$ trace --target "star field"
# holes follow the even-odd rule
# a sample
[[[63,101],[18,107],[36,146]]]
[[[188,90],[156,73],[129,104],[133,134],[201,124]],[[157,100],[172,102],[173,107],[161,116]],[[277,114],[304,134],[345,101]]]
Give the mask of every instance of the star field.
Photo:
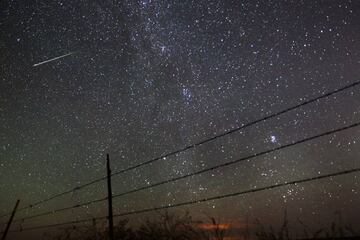
[[[289,1],[212,1],[115,0],[95,1],[24,1],[2,0],[0,4],[0,207],[0,215],[9,212],[18,198],[24,206],[106,175],[105,160],[109,152],[113,172],[126,168],[217,135],[360,80],[360,2],[347,0]],[[360,147],[360,128],[356,127],[240,163],[157,187],[114,199],[114,211],[118,213],[202,198],[359,167]],[[354,123],[360,120],[360,88],[356,86],[308,105],[142,167],[113,177],[113,193],[115,194],[200,170]],[[286,208],[291,219],[299,218],[318,229],[336,217],[335,211],[341,212],[344,221],[359,227],[355,210],[360,203],[359,193],[360,189],[359,173],[347,175],[186,207],[177,208],[172,211],[188,211],[197,218],[208,215],[221,216],[226,222],[238,218],[259,218],[265,223],[278,223]],[[106,196],[106,182],[104,181],[18,214],[18,218],[96,199]],[[105,215],[107,205],[103,202],[47,217],[22,222],[23,227]],[[33,65],[70,53],[73,54],[37,66]],[[157,213],[143,214],[152,217]],[[12,235],[13,239],[22,235]]]

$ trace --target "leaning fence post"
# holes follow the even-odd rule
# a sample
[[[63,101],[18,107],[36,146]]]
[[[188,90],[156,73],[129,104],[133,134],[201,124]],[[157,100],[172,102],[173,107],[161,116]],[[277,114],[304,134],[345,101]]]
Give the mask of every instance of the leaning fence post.
[[[17,200],[17,201],[13,210],[10,218],[7,224],[7,226],[5,230],[1,240],[5,240],[10,227],[15,214],[20,201],[21,200]]]

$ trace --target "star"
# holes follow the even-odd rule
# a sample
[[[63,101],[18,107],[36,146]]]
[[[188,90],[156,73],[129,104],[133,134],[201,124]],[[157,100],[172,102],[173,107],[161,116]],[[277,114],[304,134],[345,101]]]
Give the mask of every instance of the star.
[[[270,141],[273,143],[276,143],[277,141],[277,139],[275,135],[271,135],[270,137]]]

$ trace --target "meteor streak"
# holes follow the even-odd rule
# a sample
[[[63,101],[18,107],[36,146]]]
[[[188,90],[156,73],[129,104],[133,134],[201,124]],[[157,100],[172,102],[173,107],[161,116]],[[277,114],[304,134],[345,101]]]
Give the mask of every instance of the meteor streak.
[[[34,67],[50,62],[63,58],[67,56],[69,56],[73,54],[74,54],[74,52],[70,52],[70,53],[60,56],[54,58],[38,63],[34,64],[33,67]]]

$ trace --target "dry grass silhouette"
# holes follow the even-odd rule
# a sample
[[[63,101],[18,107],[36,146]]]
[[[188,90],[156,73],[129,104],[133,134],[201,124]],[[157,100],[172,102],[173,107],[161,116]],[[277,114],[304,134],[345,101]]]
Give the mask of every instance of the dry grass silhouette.
[[[342,221],[341,213],[337,212],[336,213],[340,218],[336,221],[332,221],[330,228],[323,228],[312,231],[309,226],[304,223],[301,219],[297,218],[298,225],[299,225],[303,228],[303,232],[301,236],[291,236],[291,230],[290,225],[288,219],[287,212],[285,209],[284,214],[283,223],[278,231],[275,231],[273,226],[266,227],[258,220],[256,220],[256,224],[258,228],[255,234],[258,240],[280,240],[303,239],[337,239],[355,237],[360,235],[358,232],[356,232],[350,224],[344,224]]]
[[[286,211],[284,211],[284,215],[282,223],[278,231],[272,226],[265,226],[257,219],[250,230],[248,222],[243,230],[235,236],[229,236],[228,231],[232,227],[227,224],[222,224],[213,217],[209,217],[208,222],[195,221],[188,212],[181,216],[173,214],[167,212],[159,213],[159,218],[155,220],[146,220],[136,228],[128,226],[130,221],[126,219],[119,220],[114,227],[114,235],[116,240],[211,240],[241,239],[276,240],[307,239],[330,239],[359,236],[359,232],[355,231],[352,226],[343,224],[341,214],[339,214],[339,219],[331,223],[330,228],[322,228],[315,231],[311,231],[309,226],[299,219],[297,219],[297,227],[301,227],[303,230],[301,237],[291,233],[291,228]],[[98,224],[94,222],[92,226],[75,226],[64,228],[57,234],[47,235],[43,237],[48,240],[104,240],[108,239],[107,234],[106,223]],[[207,226],[205,228],[199,226]]]

